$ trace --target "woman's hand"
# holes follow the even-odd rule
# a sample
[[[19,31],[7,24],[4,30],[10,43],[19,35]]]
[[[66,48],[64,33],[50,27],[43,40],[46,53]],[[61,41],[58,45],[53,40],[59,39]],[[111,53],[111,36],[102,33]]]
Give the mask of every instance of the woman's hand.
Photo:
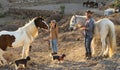
[[[44,41],[48,41],[50,39],[46,38],[43,38]]]
[[[86,30],[88,28],[84,27],[81,27],[80,30]]]

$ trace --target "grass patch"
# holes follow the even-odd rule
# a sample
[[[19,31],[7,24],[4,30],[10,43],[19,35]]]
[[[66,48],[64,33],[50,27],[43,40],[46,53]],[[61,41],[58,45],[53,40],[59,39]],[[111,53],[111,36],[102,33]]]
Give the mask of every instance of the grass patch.
[[[4,13],[0,13],[0,18],[5,17],[5,14]]]

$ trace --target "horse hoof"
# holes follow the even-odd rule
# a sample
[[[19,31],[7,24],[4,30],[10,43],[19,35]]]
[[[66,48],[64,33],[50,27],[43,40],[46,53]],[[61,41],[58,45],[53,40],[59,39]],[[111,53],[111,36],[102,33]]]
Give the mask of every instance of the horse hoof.
[[[108,58],[110,56],[106,55],[103,55],[104,58]]]
[[[8,64],[7,61],[5,61],[1,60],[1,64],[3,65],[7,65]]]
[[[104,58],[102,56],[98,56],[97,58],[98,60],[102,60]]]
[[[99,53],[98,57],[102,57],[101,53],[100,55]]]

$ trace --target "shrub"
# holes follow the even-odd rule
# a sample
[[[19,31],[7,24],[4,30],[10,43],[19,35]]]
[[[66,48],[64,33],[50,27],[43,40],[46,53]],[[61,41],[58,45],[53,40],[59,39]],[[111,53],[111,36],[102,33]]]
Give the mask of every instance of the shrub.
[[[120,8],[120,0],[115,0],[114,7],[116,8]]]
[[[64,14],[65,12],[65,6],[60,6],[60,14]]]
[[[4,13],[0,13],[0,18],[3,17],[5,17],[5,14]]]

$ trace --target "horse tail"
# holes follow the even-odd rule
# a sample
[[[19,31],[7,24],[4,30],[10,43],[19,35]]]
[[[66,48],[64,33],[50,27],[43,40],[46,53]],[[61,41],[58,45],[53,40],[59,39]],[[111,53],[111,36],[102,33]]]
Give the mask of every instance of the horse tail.
[[[110,41],[109,53],[109,57],[111,57],[115,54],[116,42],[116,37],[114,24],[113,23],[110,27],[110,33],[109,37]]]

